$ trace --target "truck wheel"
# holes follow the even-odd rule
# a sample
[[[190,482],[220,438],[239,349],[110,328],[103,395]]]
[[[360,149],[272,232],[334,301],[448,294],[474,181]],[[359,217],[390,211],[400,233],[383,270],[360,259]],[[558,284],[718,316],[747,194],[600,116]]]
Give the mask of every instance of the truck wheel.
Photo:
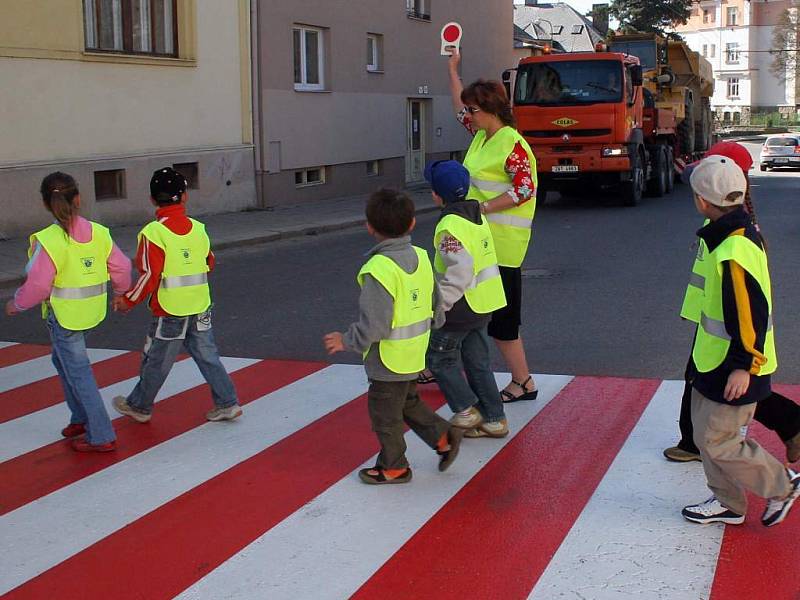
[[[648,184],[648,193],[654,197],[663,197],[667,190],[667,179],[668,175],[666,161],[666,153],[663,148],[659,147],[653,152],[653,169],[652,176]]]
[[[666,191],[668,194],[673,193],[675,182],[674,155],[671,147],[665,147],[667,178],[666,176],[667,187]]]
[[[682,154],[693,154],[695,150],[695,135],[694,110],[692,97],[687,95],[685,102],[685,118],[677,127],[680,137],[680,149]]]
[[[621,183],[621,191],[622,201],[624,206],[635,206],[641,202],[644,185],[644,176],[643,165],[640,152],[637,152],[631,156],[631,180]]]

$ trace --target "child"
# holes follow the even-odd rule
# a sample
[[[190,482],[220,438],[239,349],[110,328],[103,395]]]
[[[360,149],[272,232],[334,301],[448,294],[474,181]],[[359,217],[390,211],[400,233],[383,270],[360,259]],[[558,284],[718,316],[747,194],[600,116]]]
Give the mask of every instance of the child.
[[[113,242],[107,228],[78,216],[81,200],[76,181],[69,174],[54,172],[43,179],[40,190],[45,207],[57,221],[31,236],[26,280],[6,306],[6,314],[13,315],[42,303],[42,315],[47,321],[52,343],[52,359],[59,376],[71,415],[69,424],[61,432],[65,438],[72,438],[71,447],[78,452],[107,452],[116,449],[116,436],[96,383],[86,350],[85,335],[105,318],[107,309],[106,283],[110,276],[115,294],[120,294],[130,286],[130,261]]]
[[[466,430],[466,437],[504,437],[509,433],[502,402],[490,364],[487,328],[492,312],[506,306],[506,301],[491,232],[478,201],[465,199],[471,180],[468,171],[457,161],[438,161],[426,166],[425,177],[431,183],[434,202],[443,209],[434,234],[435,262],[438,296],[435,321],[438,328],[432,335],[426,360],[454,414],[450,424]]]
[[[150,184],[151,203],[157,207],[155,219],[140,231],[136,262],[141,275],[133,288],[113,302],[115,310],[126,312],[150,295],[149,303],[153,318],[143,352],[140,380],[127,398],[120,396],[114,398],[113,405],[118,412],[144,424],[150,420],[155,398],[183,346],[190,353],[211,389],[215,408],[205,415],[208,421],[232,420],[242,415],[233,384],[220,360],[212,332],[210,306],[211,302],[207,273],[214,267],[214,256],[210,249],[210,242],[202,223],[187,217],[185,207],[188,200],[185,180],[181,174],[168,167],[154,172]]]
[[[754,419],[778,434],[786,448],[787,462],[792,463],[800,460],[800,407],[791,400],[774,391],[757,404]],[[679,425],[681,437],[677,445],[664,449],[663,454],[669,461],[677,462],[700,461],[699,449],[694,445],[691,418],[691,380],[693,376],[694,366],[690,356],[685,372],[685,385],[681,403]],[[699,239],[696,258],[681,310],[680,317],[699,324],[703,290],[705,258],[708,252],[703,241]],[[745,193],[744,208],[750,217],[757,232],[759,228],[750,196],[750,189],[748,173],[754,161],[748,149],[736,142],[725,141],[715,144],[708,150],[707,155],[718,155],[730,158],[742,171],[747,182],[747,189]],[[696,163],[687,166],[682,175],[684,183],[688,184],[690,175]]]
[[[692,356],[696,369],[692,382],[691,411],[695,443],[699,449],[708,484],[714,495],[705,502],[684,508],[682,514],[688,520],[699,523],[720,522],[739,525],[744,522],[747,506],[745,488],[769,500],[762,516],[764,526],[775,526],[784,519],[800,492],[800,476],[789,470],[752,440],[743,438],[741,430],[753,417],[757,403],[770,395],[770,375],[777,367],[771,312],[771,287],[766,256],[761,238],[743,207],[747,183],[741,170],[731,158],[714,155],[704,159],[695,167],[690,177],[696,208],[711,221],[698,231],[708,250],[699,327],[695,338]]]
[[[358,274],[357,280],[361,287],[359,320],[351,325],[345,333],[333,332],[324,336],[324,344],[330,355],[345,350],[363,353],[366,373],[369,380],[368,407],[373,430],[382,446],[374,468],[360,470],[359,477],[366,484],[392,484],[410,482],[412,472],[405,456],[404,422],[422,439],[440,455],[439,470],[444,471],[455,461],[463,434],[431,410],[419,397],[416,390],[416,374],[423,369],[433,313],[434,282],[430,262],[424,251],[412,245],[409,235],[415,224],[414,206],[409,196],[385,188],[369,197],[366,209],[367,230],[379,243],[368,252],[369,259]]]

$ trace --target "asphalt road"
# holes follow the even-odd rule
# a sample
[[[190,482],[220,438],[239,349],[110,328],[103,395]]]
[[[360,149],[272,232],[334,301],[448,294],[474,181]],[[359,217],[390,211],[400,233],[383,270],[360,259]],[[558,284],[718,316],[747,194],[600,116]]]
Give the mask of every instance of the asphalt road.
[[[613,196],[590,193],[581,198],[552,198],[535,216],[533,241],[524,265],[524,340],[533,371],[543,373],[584,374],[663,378],[681,378],[690,345],[693,327],[677,317],[694,254],[694,233],[701,223],[686,186],[677,185],[673,194],[657,199],[647,197],[639,207],[621,208]],[[358,290],[354,277],[372,241],[364,229],[354,229],[221,252],[211,280],[216,309],[214,324],[219,346],[224,355],[305,360],[327,360],[320,338],[327,331],[344,328],[356,315]],[[800,290],[800,198],[800,172],[786,171],[763,173],[751,171],[754,201],[769,247],[773,284],[775,323],[780,365],[776,381],[800,384],[800,324],[797,319]],[[148,319],[146,310],[139,308],[128,316],[112,315],[93,333],[90,343],[96,347],[136,349],[142,346]],[[15,318],[0,317],[0,339],[47,344],[47,329],[33,311]],[[431,244],[436,214],[422,216],[414,233],[415,243],[426,248]],[[338,354],[333,362],[359,362],[357,355]],[[496,369],[504,369],[495,355]],[[749,145],[757,156],[758,144]]]

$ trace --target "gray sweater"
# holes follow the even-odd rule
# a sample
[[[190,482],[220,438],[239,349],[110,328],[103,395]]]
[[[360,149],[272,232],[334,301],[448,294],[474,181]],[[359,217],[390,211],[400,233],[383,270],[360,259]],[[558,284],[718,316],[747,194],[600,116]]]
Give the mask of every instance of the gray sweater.
[[[398,374],[388,369],[381,360],[378,345],[379,341],[388,337],[391,327],[394,309],[394,301],[388,291],[372,275],[366,274],[364,278],[359,301],[359,316],[358,321],[350,325],[343,335],[345,349],[363,354],[365,350],[370,349],[363,361],[368,379],[379,381],[407,381],[416,379],[417,374]],[[418,267],[418,257],[411,244],[410,235],[398,238],[390,238],[379,243],[366,253],[366,258],[378,254],[388,257],[407,273],[413,273]]]

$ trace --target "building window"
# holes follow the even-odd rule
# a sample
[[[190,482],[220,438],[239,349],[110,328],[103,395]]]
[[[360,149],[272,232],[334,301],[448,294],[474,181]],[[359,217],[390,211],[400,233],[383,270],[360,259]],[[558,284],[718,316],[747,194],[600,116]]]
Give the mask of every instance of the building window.
[[[419,19],[429,21],[431,20],[430,11],[430,4],[431,0],[406,0],[407,4],[407,14],[409,18]]]
[[[739,78],[729,78],[727,81],[727,98],[735,98],[739,97]]]
[[[733,125],[737,125],[741,123],[741,113],[739,112],[733,112]]]
[[[192,162],[190,163],[183,163],[173,164],[173,169],[182,175],[186,180],[188,189],[199,189],[199,177],[198,162]]]
[[[731,112],[729,111],[725,111],[723,115],[723,122],[726,123],[730,123],[731,121]]]
[[[125,169],[98,171],[94,172],[95,197],[98,201],[122,199],[126,197],[125,188]]]
[[[716,46],[715,44],[711,44],[710,49],[710,53],[709,57],[714,58],[715,56],[716,50]]]
[[[147,54],[163,56],[177,56],[177,16],[176,0],[84,0],[85,48],[91,51],[116,52],[130,54]]]
[[[382,55],[383,47],[383,36],[378,34],[367,34],[367,44],[366,48],[367,52],[366,59],[367,60],[366,69],[373,72],[378,72],[383,70],[383,59]]]
[[[317,167],[313,168],[295,171],[295,181],[296,187],[301,187],[324,184],[325,182],[325,167]]]
[[[296,90],[324,90],[324,41],[322,29],[304,27],[293,27],[294,74],[294,86]]]
[[[707,57],[708,56],[707,52],[708,50],[708,46],[707,44],[703,44],[702,47],[702,55],[703,57]]]
[[[709,12],[707,9],[703,9],[702,12],[702,22],[704,23],[708,23],[709,21]]]
[[[460,151],[451,151],[449,154],[449,159],[452,160],[460,162],[462,161],[462,151],[458,150]]]
[[[739,63],[739,44],[735,42],[733,43],[726,43],[726,63]]]
[[[738,11],[736,7],[727,7],[727,26],[731,27],[737,25]]]
[[[381,161],[377,160],[370,160],[372,161],[367,161],[366,166],[366,175],[369,177],[378,176],[381,171]]]

